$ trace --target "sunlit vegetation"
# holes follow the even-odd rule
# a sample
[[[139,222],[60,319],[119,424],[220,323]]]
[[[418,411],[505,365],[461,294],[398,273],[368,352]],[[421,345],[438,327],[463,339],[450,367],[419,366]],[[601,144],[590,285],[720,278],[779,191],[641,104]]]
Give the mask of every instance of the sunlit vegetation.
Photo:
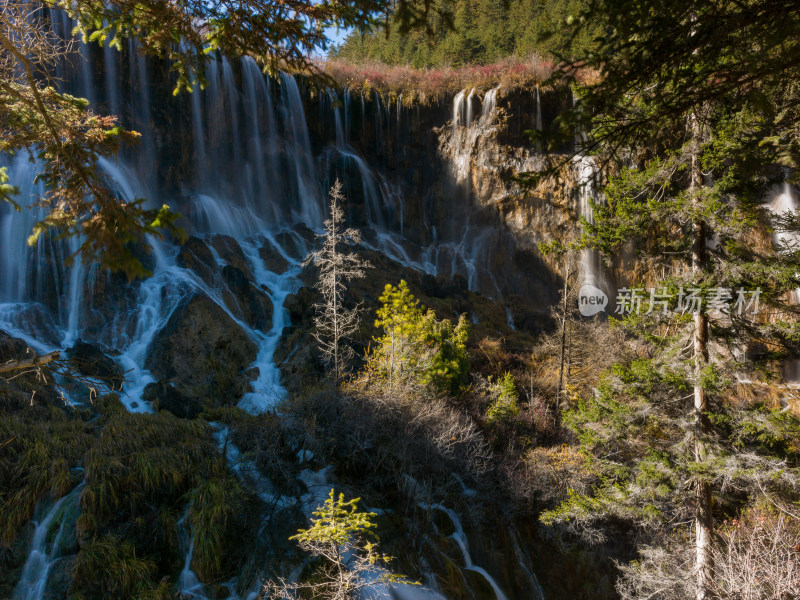
[[[430,387],[432,391],[456,393],[464,386],[469,368],[466,344],[469,334],[469,324],[462,314],[455,326],[448,319],[438,320],[434,311],[423,309],[410,291],[406,282],[402,279],[397,286],[387,284],[379,300],[381,304],[377,311],[375,325],[382,333],[367,358],[367,362],[361,380],[370,389],[379,387],[394,393],[421,387]]]
[[[460,90],[474,88],[485,91],[501,85],[506,89],[528,89],[547,80],[553,71],[554,61],[537,57],[524,60],[516,59],[504,59],[485,65],[452,67],[444,66],[419,69],[405,65],[396,65],[343,58],[329,58],[322,67],[325,73],[336,81],[339,86],[349,89],[352,93],[369,95],[377,93],[387,101],[392,102],[400,101],[404,106],[421,106],[444,101]]]
[[[488,64],[512,56],[525,60],[533,56],[546,57],[569,55],[589,48],[593,30],[583,31],[573,39],[564,28],[565,20],[587,4],[586,0],[570,0],[566,2],[555,0],[512,0],[507,3],[496,0],[458,0],[449,7],[453,15],[453,28],[447,28],[445,21],[435,21],[431,31],[416,31],[409,34],[398,30],[397,23],[391,20],[386,28],[378,26],[364,31],[354,31],[341,46],[334,51],[335,55],[353,62],[376,61],[388,64],[410,65],[416,68]]]

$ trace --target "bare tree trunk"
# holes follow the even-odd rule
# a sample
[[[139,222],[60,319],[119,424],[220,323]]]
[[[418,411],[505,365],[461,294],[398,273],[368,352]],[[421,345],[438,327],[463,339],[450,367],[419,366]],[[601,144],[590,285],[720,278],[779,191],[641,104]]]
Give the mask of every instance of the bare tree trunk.
[[[29,369],[34,369],[45,365],[60,358],[60,351],[55,351],[44,355],[34,355],[32,358],[6,362],[7,363],[0,364],[0,373],[13,373]]]
[[[567,327],[567,312],[568,290],[570,271],[570,263],[568,260],[564,281],[561,330],[561,343],[559,363],[559,372],[555,408],[556,416],[559,412],[561,407],[561,400],[562,390],[564,386],[564,378],[566,349]]]
[[[713,504],[711,484],[700,476],[696,482],[695,505],[696,553],[696,575],[697,579],[696,600],[706,600],[712,596],[713,578],[712,537],[713,525]],[[694,314],[694,398],[695,436],[694,449],[695,461],[699,463],[707,459],[706,440],[710,432],[710,425],[707,414],[708,408],[708,400],[703,381],[703,374],[709,360],[708,345],[708,316],[701,310]],[[699,212],[701,203],[698,190],[703,186],[702,172],[700,167],[698,153],[701,140],[701,125],[695,113],[691,117],[692,136],[695,147],[692,154],[690,191],[693,207]],[[693,225],[692,272],[696,280],[699,276],[707,257],[706,239],[707,235],[706,223],[700,216]]]

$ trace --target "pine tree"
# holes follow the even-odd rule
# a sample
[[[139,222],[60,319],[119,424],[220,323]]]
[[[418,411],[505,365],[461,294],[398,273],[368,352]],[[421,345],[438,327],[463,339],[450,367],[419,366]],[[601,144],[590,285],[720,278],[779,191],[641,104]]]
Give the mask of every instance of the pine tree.
[[[490,383],[489,390],[494,399],[487,411],[487,423],[506,423],[511,421],[519,414],[518,395],[518,391],[513,377],[510,372],[506,372],[494,383]]]
[[[698,600],[712,598],[716,586],[714,563],[714,515],[724,506],[742,506],[742,500],[729,497],[731,488],[751,499],[765,493],[781,498],[798,479],[796,452],[777,451],[757,436],[741,435],[762,419],[777,419],[772,410],[736,411],[727,401],[737,375],[745,366],[730,348],[746,348],[754,340],[769,340],[775,349],[793,348],[797,309],[785,303],[788,294],[799,285],[800,256],[795,248],[779,254],[769,249],[769,232],[763,225],[766,214],[758,202],[772,181],[763,172],[776,155],[759,141],[761,118],[733,102],[698,107],[685,122],[666,124],[659,132],[663,151],[656,156],[646,156],[637,167],[625,168],[605,186],[606,204],[596,204],[593,223],[584,222],[583,243],[610,255],[618,255],[626,244],[638,249],[637,265],[627,267],[641,276],[627,283],[628,288],[652,288],[642,300],[642,314],[631,314],[621,324],[646,352],[643,358],[611,369],[595,396],[582,398],[564,420],[577,433],[584,451],[595,458],[601,477],[591,495],[575,494],[558,509],[545,515],[545,521],[592,529],[591,520],[612,515],[629,520],[658,536],[668,524],[692,520],[694,532],[694,580],[688,588]],[[757,293],[768,320],[753,307],[735,306],[744,296],[750,304]],[[681,146],[669,148],[669,138],[687,140]]]
[[[396,288],[388,283],[379,299],[381,303],[376,315],[375,327],[383,329],[384,335],[376,341],[378,345],[371,356],[372,364],[378,366],[378,371],[385,374],[389,390],[395,390],[416,379],[426,365],[427,357],[424,347],[421,332],[424,313],[403,279]]]
[[[364,277],[364,269],[370,265],[352,252],[352,246],[361,242],[360,234],[355,228],[346,228],[342,203],[344,199],[341,182],[337,178],[329,193],[329,218],[324,221],[325,232],[319,236],[322,241],[322,248],[309,254],[304,264],[312,263],[319,268],[319,276],[315,286],[323,299],[315,305],[315,336],[324,359],[331,365],[333,382],[337,390],[348,363],[355,352],[347,342],[360,325],[360,304],[348,309],[343,302],[347,281]]]
[[[646,356],[611,369],[593,397],[583,397],[565,419],[581,441],[582,449],[596,460],[600,475],[593,494],[576,494],[544,519],[574,527],[611,514],[637,523],[658,537],[678,522],[691,520],[694,531],[693,581],[678,594],[663,581],[648,592],[663,598],[685,597],[685,589],[699,600],[715,595],[714,518],[765,495],[780,499],[797,478],[797,453],[782,449],[793,425],[776,436],[751,435],[761,420],[783,421],[775,412],[763,409],[736,410],[727,399],[735,393],[731,382],[744,366],[732,349],[766,342],[775,353],[797,352],[797,309],[786,302],[797,285],[800,262],[796,247],[779,255],[771,250],[762,198],[781,172],[777,165],[797,165],[797,88],[786,71],[797,72],[798,5],[779,1],[693,3],[640,0],[593,0],[573,21],[580,28],[600,26],[609,33],[570,67],[595,67],[603,72],[598,82],[585,89],[575,111],[561,120],[580,124],[592,133],[584,148],[597,150],[601,163],[617,173],[605,190],[606,204],[595,205],[594,223],[584,223],[584,245],[618,257],[624,247],[637,249],[636,265],[626,264],[626,271],[639,274],[626,287],[654,287],[659,297],[673,299],[645,315],[630,316],[622,324]],[[760,293],[762,316],[733,308],[741,292]],[[693,291],[697,304],[687,308],[685,292]]]
[[[289,538],[297,542],[299,547],[320,561],[315,564],[314,576],[308,580],[299,582],[269,582],[266,586],[269,598],[293,597],[299,592],[305,597],[322,600],[354,600],[360,598],[368,590],[372,591],[392,583],[415,584],[400,575],[392,573],[386,569],[393,558],[377,552],[376,537],[374,530],[376,526],[373,520],[376,513],[358,511],[358,498],[345,501],[343,493],[337,498],[332,488],[324,505],[314,510],[310,527]]]
[[[377,345],[368,359],[367,370],[374,382],[385,383],[389,390],[394,391],[423,386],[430,386],[437,391],[456,393],[463,384],[469,368],[466,344],[469,333],[469,325],[462,314],[455,326],[447,319],[437,320],[434,311],[422,309],[405,281],[401,280],[397,287],[387,284],[380,298],[381,305],[378,310],[375,326],[383,330],[383,335],[375,340]]]

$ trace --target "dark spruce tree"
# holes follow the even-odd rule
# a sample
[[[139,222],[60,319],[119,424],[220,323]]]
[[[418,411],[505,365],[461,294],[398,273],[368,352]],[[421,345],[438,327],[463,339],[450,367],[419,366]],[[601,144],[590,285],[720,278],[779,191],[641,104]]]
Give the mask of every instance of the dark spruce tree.
[[[621,581],[620,590],[627,597],[706,599],[722,595],[723,583],[715,570],[715,517],[731,516],[760,497],[788,512],[798,478],[797,419],[790,413],[751,403],[746,411],[737,408],[737,380],[746,369],[758,369],[754,349],[762,348],[760,368],[774,367],[774,358],[797,351],[798,331],[794,291],[800,284],[800,254],[790,235],[778,236],[779,249],[772,248],[771,235],[777,228],[796,233],[797,215],[769,215],[762,201],[777,180],[796,181],[799,141],[800,4],[774,0],[692,2],[637,0],[590,0],[586,9],[568,20],[576,36],[590,26],[601,30],[589,52],[563,65],[559,77],[569,80],[588,67],[600,71],[595,83],[584,88],[574,110],[561,120],[565,131],[577,127],[591,132],[582,151],[596,154],[596,162],[610,177],[603,202],[594,206],[594,222],[584,222],[581,244],[618,257],[632,247],[638,255],[625,263],[625,271],[640,274],[626,284],[657,290],[620,323],[638,345],[639,359],[612,369],[594,394],[580,399],[565,419],[596,466],[598,483],[590,495],[573,494],[568,501],[543,516],[546,523],[564,523],[585,532],[600,519],[614,515],[643,526],[664,547],[679,548],[675,531],[688,522],[693,530],[691,578],[680,577],[663,556],[646,575],[641,562]],[[628,294],[621,304],[635,309]]]

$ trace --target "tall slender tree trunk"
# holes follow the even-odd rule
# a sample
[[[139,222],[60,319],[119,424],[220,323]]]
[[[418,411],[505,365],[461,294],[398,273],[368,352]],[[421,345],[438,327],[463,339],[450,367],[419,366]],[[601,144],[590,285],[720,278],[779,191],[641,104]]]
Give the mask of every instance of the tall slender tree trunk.
[[[701,476],[697,476],[695,493],[696,600],[707,600],[712,597],[713,580],[712,543],[713,519],[712,511],[713,505],[711,484]],[[694,412],[695,426],[694,457],[697,464],[707,460],[706,440],[710,432],[710,425],[707,414],[708,408],[708,400],[703,381],[703,374],[709,360],[708,345],[708,316],[701,310],[694,314]],[[697,114],[691,114],[691,123],[694,148],[691,159],[691,174],[690,191],[693,207],[699,214],[701,201],[699,194],[703,181],[698,154],[701,141],[702,127]],[[707,235],[706,223],[698,213],[693,224],[692,270],[695,280],[699,278],[707,257],[706,239]]]
[[[341,368],[339,354],[340,335],[339,324],[338,289],[338,274],[334,263],[332,276],[333,278],[333,287],[334,291],[333,296],[333,342],[334,386],[334,395],[338,396],[340,381],[340,376]],[[334,255],[336,252],[336,247],[334,242]]]
[[[561,332],[561,341],[559,365],[559,372],[555,408],[555,414],[557,418],[561,408],[561,402],[562,390],[564,386],[566,346],[567,333],[568,289],[568,285],[570,274],[570,263],[568,260],[564,280]]]

